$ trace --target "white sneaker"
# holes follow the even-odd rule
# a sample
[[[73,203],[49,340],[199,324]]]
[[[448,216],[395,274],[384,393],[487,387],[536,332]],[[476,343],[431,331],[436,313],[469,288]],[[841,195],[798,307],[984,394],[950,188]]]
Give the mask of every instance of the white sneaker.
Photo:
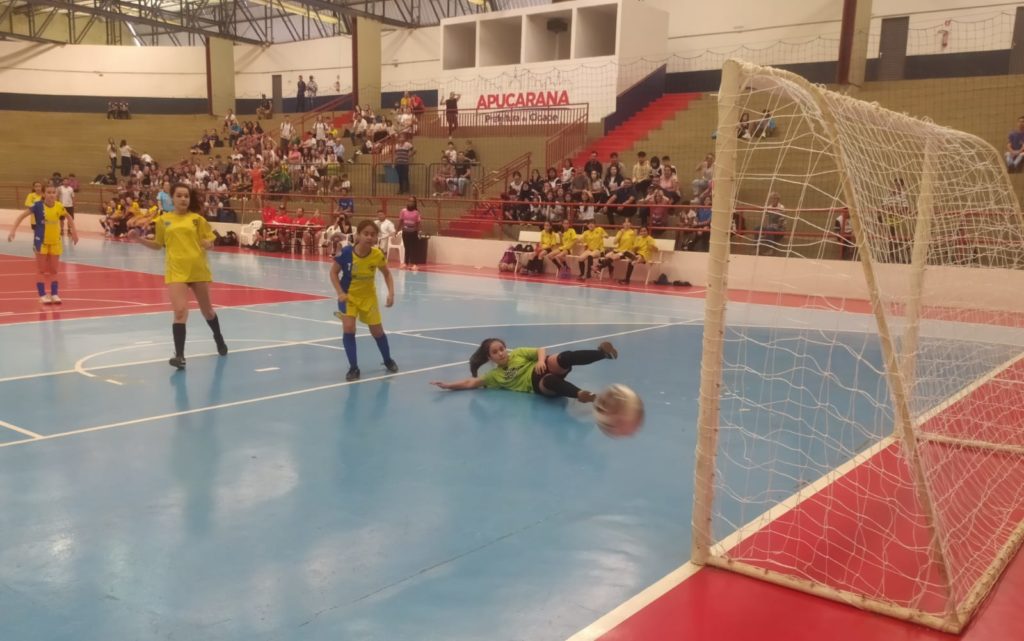
[[[53,304],[61,304],[62,302],[61,298],[59,297],[60,296],[55,294],[51,296],[51,300]]]
[[[41,297],[40,298],[40,303],[45,304],[51,304],[52,302],[52,297],[49,295],[45,295]]]

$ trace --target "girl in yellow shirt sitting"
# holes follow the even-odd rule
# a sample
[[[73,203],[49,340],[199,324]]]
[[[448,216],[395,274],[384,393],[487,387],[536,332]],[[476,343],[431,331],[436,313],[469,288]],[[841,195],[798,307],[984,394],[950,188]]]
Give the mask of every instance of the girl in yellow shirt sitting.
[[[550,260],[555,264],[559,271],[559,276],[569,278],[570,274],[568,260],[573,251],[578,239],[578,235],[575,229],[568,225],[561,235],[560,244],[553,250],[550,256]]]
[[[657,248],[654,238],[650,236],[648,227],[641,227],[636,238],[635,238],[632,251],[624,253],[623,257],[628,263],[626,274],[624,279],[619,281],[620,284],[629,285],[634,268],[637,263],[645,264],[650,262],[654,252]]]
[[[614,261],[623,258],[627,258],[632,255],[636,237],[636,232],[632,227],[630,220],[628,218],[623,221],[621,229],[616,233],[615,240],[615,246],[613,250],[607,253],[600,263],[600,269],[607,269],[610,277],[614,275]]]

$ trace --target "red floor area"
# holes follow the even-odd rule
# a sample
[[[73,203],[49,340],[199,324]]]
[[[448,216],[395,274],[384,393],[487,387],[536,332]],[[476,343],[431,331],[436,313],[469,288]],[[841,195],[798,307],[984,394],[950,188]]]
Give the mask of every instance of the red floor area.
[[[1004,574],[992,595],[982,606],[969,627],[959,637],[890,618],[725,571],[709,568],[703,569],[600,638],[604,641],[947,641],[960,638],[966,641],[1018,641],[1024,637],[1024,608],[1020,607],[1020,595],[1024,594],[1024,556],[1019,555]]]
[[[163,275],[158,275],[70,263],[62,263],[60,277],[60,293],[63,303],[59,305],[42,305],[35,289],[36,276],[34,259],[4,256],[0,264],[0,324],[39,320],[53,320],[170,311]],[[321,296],[219,283],[213,283],[212,296],[215,305],[225,307],[268,303],[319,300]]]
[[[938,565],[929,558],[928,545],[931,533],[915,491],[909,466],[899,444],[894,443],[734,546],[726,555],[755,566],[854,593],[867,595],[942,617],[950,597]],[[953,636],[717,569],[705,568],[675,587],[601,637],[601,641],[699,639],[806,641],[937,640]],[[918,446],[928,474],[936,515],[945,533],[955,602],[961,602],[1024,519],[1024,455],[926,441]],[[924,430],[941,425],[941,434],[994,440],[1001,444],[1019,445],[1020,437],[1007,426],[1019,426],[1019,411],[1012,409],[1008,417],[985,410],[988,406],[1013,407],[1016,396],[1007,397],[1006,384],[1019,385],[1024,366],[1016,362],[944,408],[924,424]],[[1024,588],[1024,555],[1017,555],[961,637],[973,641],[1000,641],[1024,638],[1024,611],[1019,607]],[[984,428],[1003,424],[1002,430]]]

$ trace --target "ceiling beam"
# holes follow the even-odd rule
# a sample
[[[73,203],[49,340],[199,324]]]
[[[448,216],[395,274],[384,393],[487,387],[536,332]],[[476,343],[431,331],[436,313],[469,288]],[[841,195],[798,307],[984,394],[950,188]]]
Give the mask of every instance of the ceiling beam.
[[[69,0],[31,0],[29,4],[53,7],[84,14],[102,17],[121,22],[128,22],[189,33],[206,37],[218,37],[248,44],[261,45],[266,44],[258,40],[208,30],[180,23],[123,13],[85,5],[79,5]],[[183,22],[186,16],[182,16]]]
[[[411,28],[420,26],[409,22],[372,13],[368,11],[353,8],[353,5],[337,2],[330,0],[295,0],[298,4],[302,4],[320,10],[330,12],[337,14],[344,14],[356,17],[371,19],[386,25],[402,28]]]
[[[0,31],[0,39],[14,39],[46,44],[64,45],[69,43],[63,41],[30,35],[4,31]]]

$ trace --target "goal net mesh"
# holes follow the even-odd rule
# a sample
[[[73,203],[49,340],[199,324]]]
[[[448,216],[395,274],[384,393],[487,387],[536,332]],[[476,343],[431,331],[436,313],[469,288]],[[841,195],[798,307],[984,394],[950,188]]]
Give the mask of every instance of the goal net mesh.
[[[960,630],[1017,548],[1024,519],[1024,223],[999,151],[979,138],[817,86],[784,71],[729,60],[720,89],[715,182],[694,523],[694,552],[698,560],[946,630]],[[729,305],[713,294],[729,286]],[[729,258],[731,245],[747,255]]]

